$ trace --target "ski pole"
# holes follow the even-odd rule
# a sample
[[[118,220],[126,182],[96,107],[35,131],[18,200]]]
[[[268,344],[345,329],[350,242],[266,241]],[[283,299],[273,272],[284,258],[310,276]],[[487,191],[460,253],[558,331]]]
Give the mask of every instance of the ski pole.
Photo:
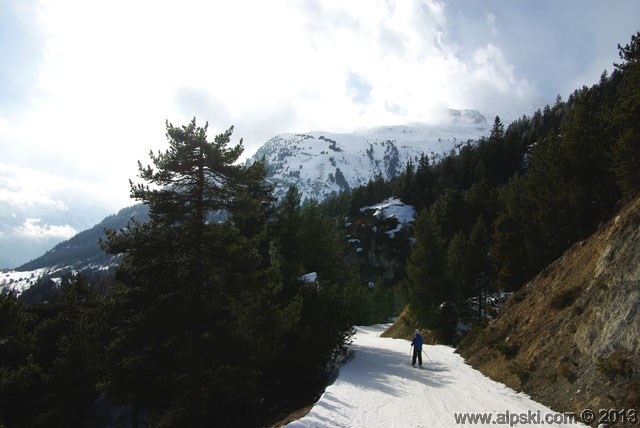
[[[432,364],[433,362],[423,349],[422,351],[427,358]]]

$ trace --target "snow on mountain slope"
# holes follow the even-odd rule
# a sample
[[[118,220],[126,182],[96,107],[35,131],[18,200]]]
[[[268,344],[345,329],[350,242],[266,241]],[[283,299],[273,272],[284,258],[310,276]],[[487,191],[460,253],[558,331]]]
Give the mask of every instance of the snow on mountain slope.
[[[42,268],[29,271],[3,270],[0,274],[0,293],[12,291],[17,295],[19,295],[25,290],[32,286],[40,277],[48,272],[48,268]]]
[[[488,134],[490,127],[485,117],[473,110],[450,110],[448,123],[440,126],[415,125],[381,127],[349,133],[333,133],[317,131],[301,134],[281,134],[267,141],[248,161],[253,162],[264,157],[268,168],[268,178],[275,186],[275,197],[282,198],[291,184],[297,187],[303,197],[321,200],[333,193],[363,185],[378,176],[388,179],[397,175],[402,171],[409,160],[416,161],[423,153],[431,157],[447,153],[458,144],[477,139]]]
[[[467,415],[485,414],[492,419],[480,425],[531,427],[539,426],[556,427],[568,427],[585,426],[576,422],[558,422],[568,418],[534,401],[526,395],[515,391],[486,377],[466,364],[462,358],[452,348],[441,345],[425,346],[424,369],[414,368],[409,364],[410,344],[407,340],[378,337],[387,326],[358,327],[352,346],[354,358],[341,368],[337,380],[329,386],[307,416],[285,426],[290,428],[333,427],[437,427],[442,428],[463,425],[456,417],[461,418]],[[468,426],[473,424],[467,419]],[[547,417],[551,423],[545,423]]]

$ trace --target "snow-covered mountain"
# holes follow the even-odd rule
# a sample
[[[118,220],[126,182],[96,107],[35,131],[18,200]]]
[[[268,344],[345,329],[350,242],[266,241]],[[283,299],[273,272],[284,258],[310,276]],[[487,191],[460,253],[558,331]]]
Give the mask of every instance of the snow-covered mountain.
[[[423,154],[433,157],[448,153],[458,144],[488,135],[490,126],[485,117],[475,110],[448,110],[448,118],[442,125],[432,126],[422,124],[386,126],[346,133],[334,133],[318,131],[297,134],[291,133],[278,135],[266,142],[247,162],[251,162],[264,158],[268,169],[268,179],[275,185],[275,196],[280,199],[292,185],[298,188],[303,198],[323,199],[332,194],[363,185],[378,176],[389,179],[401,173],[409,160],[416,161]]]
[[[19,294],[29,289],[33,286],[44,285],[50,281],[58,285],[62,277],[71,273],[83,272],[85,275],[105,273],[119,264],[120,258],[105,254],[101,249],[98,242],[105,234],[104,229],[123,229],[132,218],[142,222],[148,221],[148,208],[142,204],[138,204],[122,209],[116,214],[107,217],[97,224],[56,245],[45,253],[13,270],[4,270],[0,272],[0,293],[12,291]]]

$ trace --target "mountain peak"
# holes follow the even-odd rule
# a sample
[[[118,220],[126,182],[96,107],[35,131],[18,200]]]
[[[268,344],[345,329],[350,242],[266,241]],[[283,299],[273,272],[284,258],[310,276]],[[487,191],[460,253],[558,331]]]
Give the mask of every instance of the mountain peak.
[[[450,119],[453,123],[459,124],[463,124],[485,126],[490,126],[485,116],[476,110],[464,109],[460,110],[454,109],[449,109],[448,111]]]
[[[416,162],[423,153],[433,158],[448,153],[459,143],[477,139],[488,134],[490,127],[485,117],[475,110],[448,110],[448,118],[443,125],[418,124],[383,126],[355,131],[351,133],[339,133],[319,131],[280,134],[267,141],[247,162],[251,162],[264,158],[268,172],[267,178],[275,187],[275,197],[282,198],[290,186],[296,186],[304,199],[311,198],[322,200],[333,194],[366,184],[377,177],[391,179],[402,172],[409,161]]]

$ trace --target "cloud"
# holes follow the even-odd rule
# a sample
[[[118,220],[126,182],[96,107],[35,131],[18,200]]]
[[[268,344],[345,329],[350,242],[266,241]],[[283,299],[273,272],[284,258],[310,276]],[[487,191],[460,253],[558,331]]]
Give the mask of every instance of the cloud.
[[[178,126],[196,116],[200,123],[209,122],[212,135],[235,124],[235,136],[244,138],[247,157],[275,133],[315,130],[345,131],[368,126],[413,122],[433,122],[447,108],[476,108],[487,116],[516,117],[531,112],[542,96],[553,100],[562,81],[583,77],[575,69],[591,72],[607,61],[589,48],[601,44],[580,45],[591,31],[599,41],[616,29],[602,4],[597,9],[605,26],[581,25],[580,14],[591,17],[590,8],[556,2],[537,4],[423,0],[398,0],[308,1],[296,0],[213,2],[186,0],[180,2],[132,1],[91,2],[82,0],[27,0],[27,6],[18,8],[18,0],[7,3],[21,18],[10,34],[0,32],[5,50],[14,59],[18,48],[28,61],[14,63],[26,76],[20,110],[0,111],[0,147],[4,163],[23,170],[24,184],[5,189],[14,200],[38,199],[41,203],[59,202],[70,208],[78,200],[115,209],[130,203],[128,181],[137,177],[136,161],[148,162],[147,152],[166,149],[165,119]],[[561,21],[578,13],[572,20],[577,27],[569,29]],[[600,58],[595,66],[581,66],[591,56]],[[7,51],[13,36],[18,35],[15,51]],[[2,92],[0,103],[12,103]],[[632,12],[617,20],[627,22]],[[615,57],[615,44],[607,48]],[[624,7],[637,10],[632,1]]]
[[[13,191],[5,188],[0,188],[0,204],[3,204],[14,207],[31,207],[37,205],[48,207],[55,210],[65,211],[68,210],[64,201],[51,199],[51,198],[41,193],[36,192],[31,189]]]
[[[452,73],[464,80],[467,76],[458,67],[467,61],[445,42],[449,24],[445,6],[437,1],[277,1],[268,3],[243,0],[225,3],[188,0],[178,3],[143,1],[132,3],[121,0],[105,3],[63,0],[40,3],[40,31],[47,37],[37,87],[39,95],[28,114],[9,128],[26,141],[40,166],[50,172],[59,165],[73,174],[95,180],[112,180],[118,174],[125,192],[128,178],[135,177],[137,159],[146,159],[147,151],[164,147],[164,119],[178,124],[195,116],[224,128],[261,113],[291,105],[296,113],[273,126],[253,125],[265,131],[259,135],[237,124],[236,130],[239,135],[253,134],[249,152],[278,132],[311,128],[342,130],[388,122],[427,121],[434,110],[461,105],[473,108],[476,101],[454,89],[460,83],[450,78]]]
[[[228,126],[233,122],[231,114],[223,101],[210,94],[206,88],[197,88],[185,86],[176,89],[175,94],[175,100],[176,106],[181,115],[188,117],[190,116],[203,119],[208,120],[220,127]]]
[[[497,26],[496,23],[497,19],[495,15],[491,13],[487,13],[485,16],[486,22],[489,28],[490,32],[494,35],[498,35],[499,31]]]
[[[20,227],[16,228],[15,235],[21,237],[31,239],[42,239],[55,238],[68,239],[74,236],[77,232],[75,229],[67,225],[49,225],[47,224],[41,225],[41,219],[27,218]]]
[[[61,212],[69,211],[69,204],[71,200],[76,205],[91,205],[104,208],[111,207],[110,195],[104,195],[95,183],[80,177],[75,178],[36,169],[21,167],[0,161],[0,202],[15,209],[24,209],[36,207],[40,209],[49,209]]]
[[[102,193],[99,185],[79,179],[71,179],[40,171],[17,167],[0,162],[0,230],[2,241],[0,245],[0,259],[9,260],[8,265],[17,265],[44,252],[60,241],[69,238],[78,231],[90,228],[108,215],[112,214],[126,205],[115,205],[109,196]]]

